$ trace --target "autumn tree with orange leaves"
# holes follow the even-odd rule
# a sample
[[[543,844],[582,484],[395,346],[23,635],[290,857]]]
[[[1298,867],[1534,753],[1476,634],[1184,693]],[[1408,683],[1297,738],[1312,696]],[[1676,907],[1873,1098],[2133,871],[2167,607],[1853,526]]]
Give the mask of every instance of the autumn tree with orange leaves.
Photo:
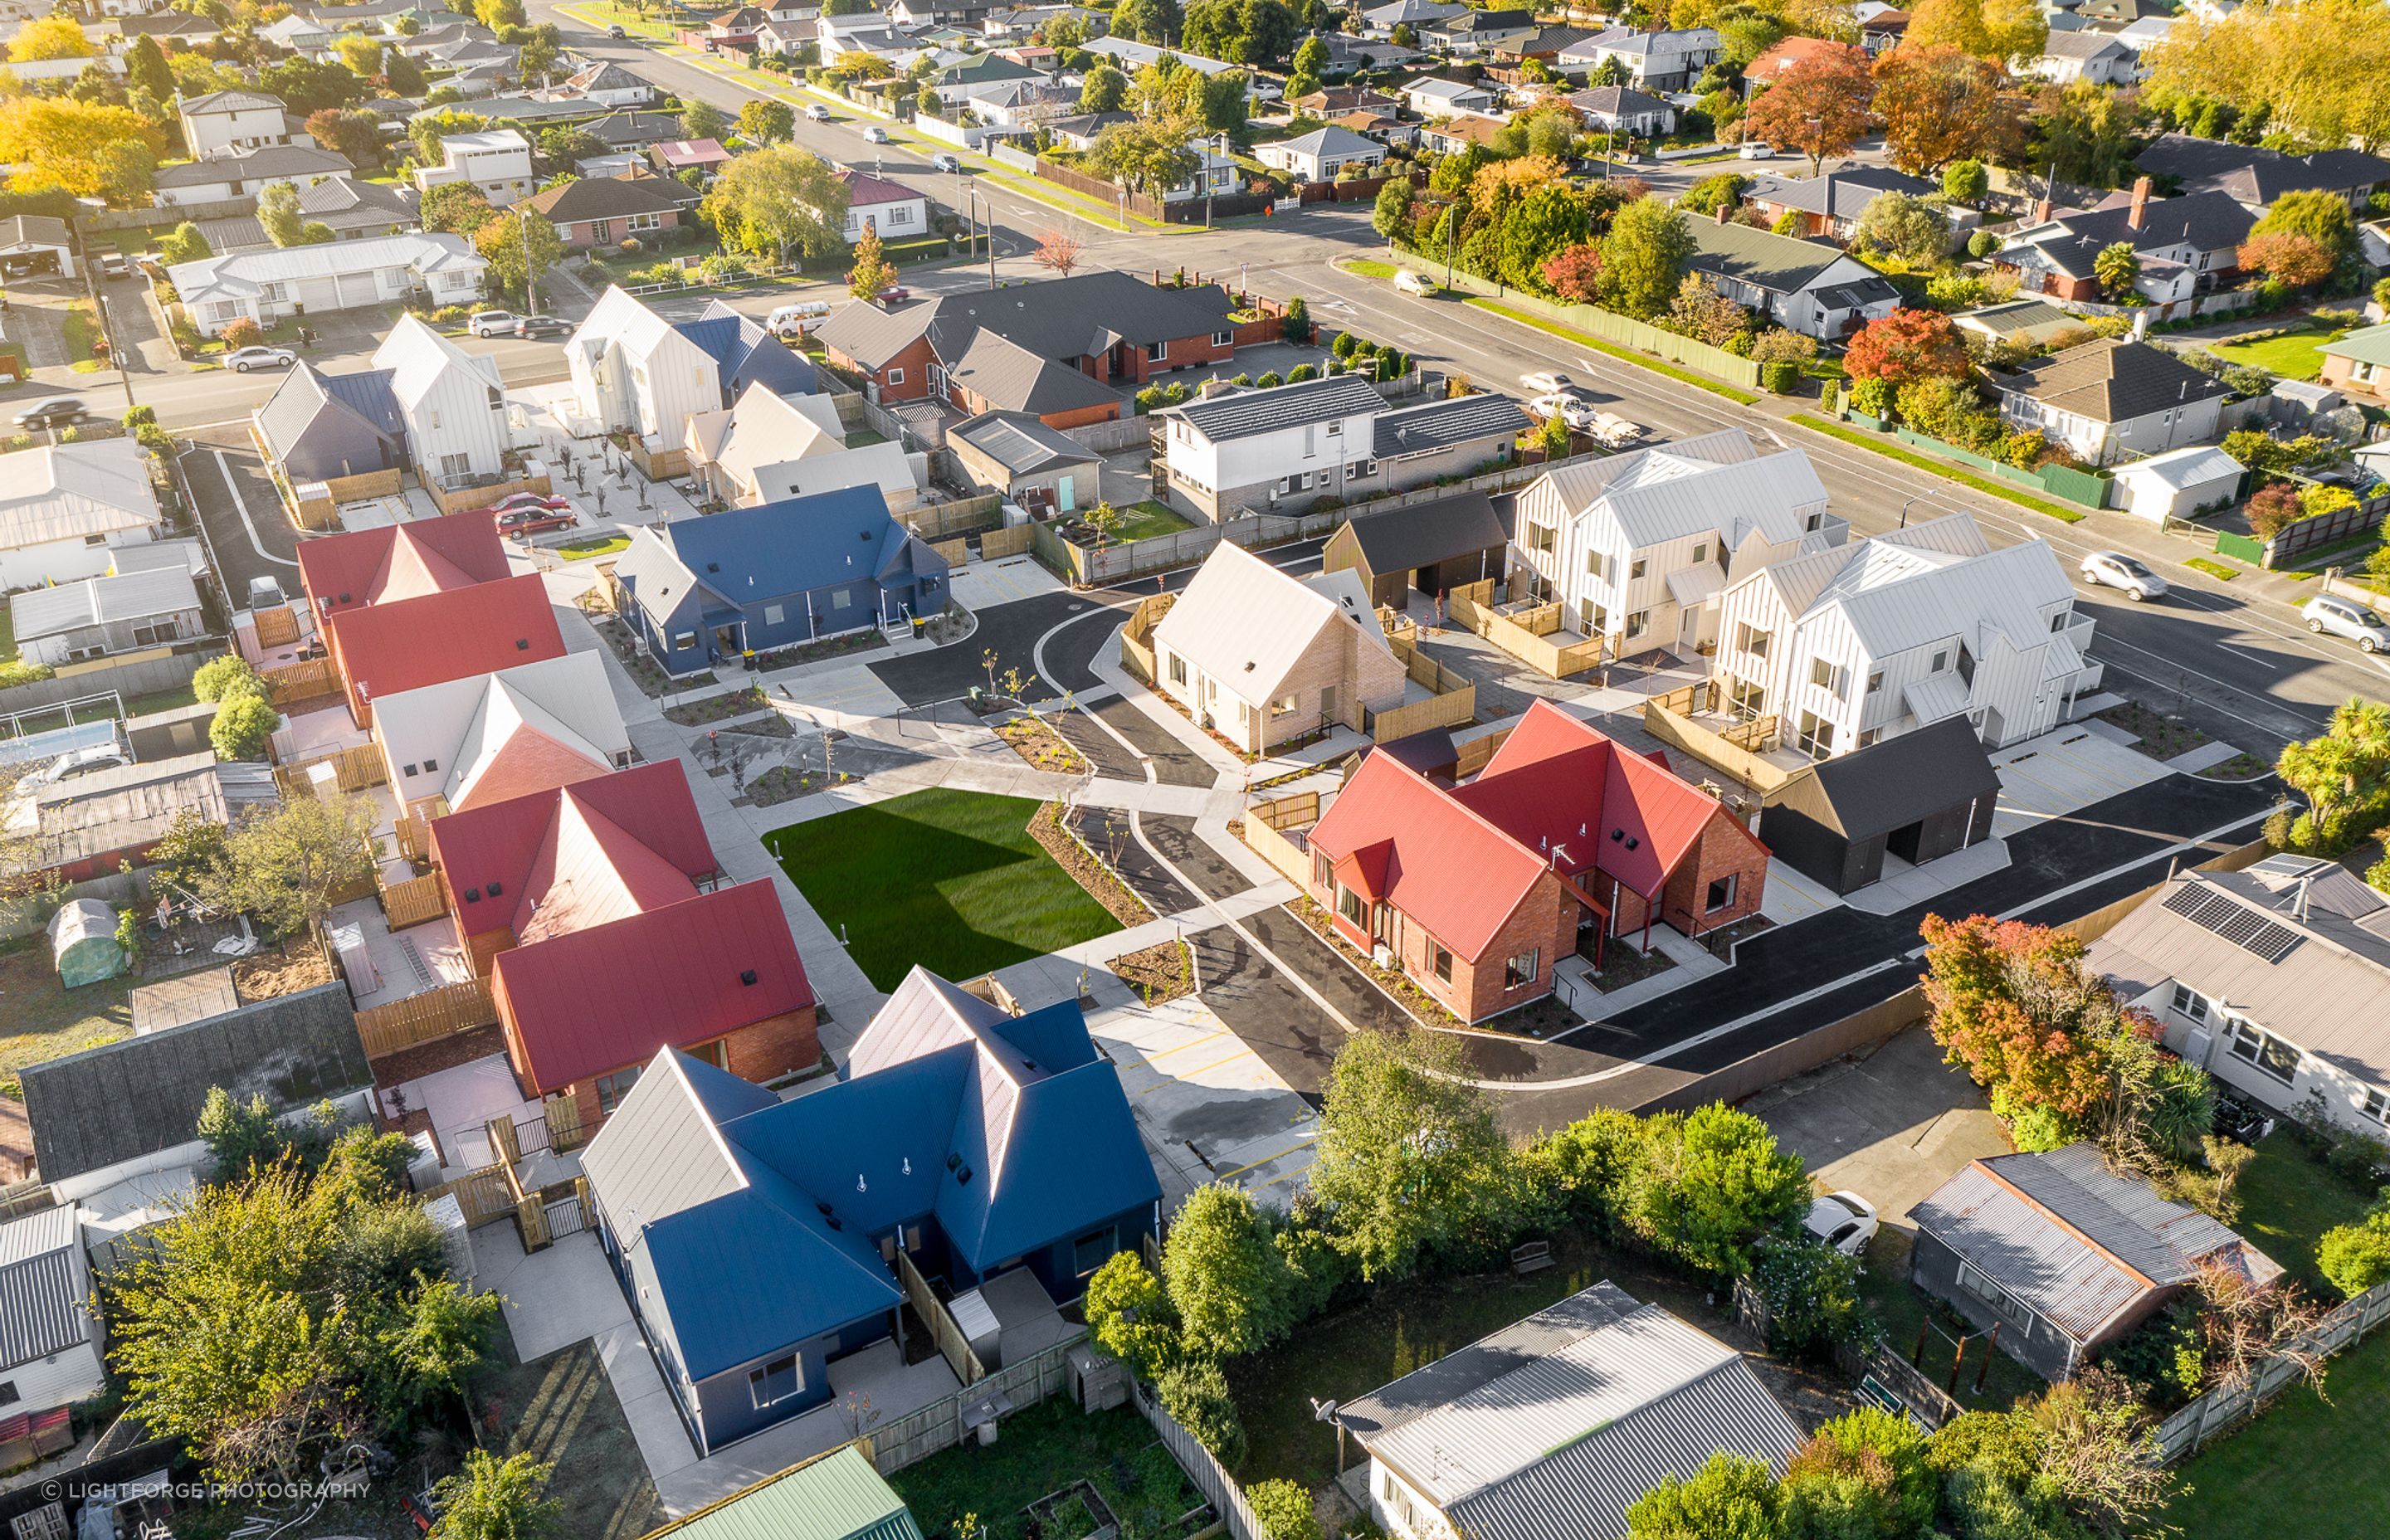
[[[1865,51],[1850,45],[1828,45],[1789,67],[1754,99],[1743,121],[1744,135],[1780,148],[1792,148],[1809,158],[1815,175],[1825,159],[1848,155],[1866,130],[1874,88]]]
[[[2110,1059],[2114,1038],[2139,1030],[2102,982],[2084,969],[2085,944],[2062,930],[1979,915],[1958,920],[1928,915],[1921,929],[1927,944],[1922,989],[1929,1007],[1929,1027],[1950,1064],[1962,1068],[1988,1092],[1994,1111],[2010,1120],[2038,1114],[2063,1133],[2100,1122],[2115,1098]]]

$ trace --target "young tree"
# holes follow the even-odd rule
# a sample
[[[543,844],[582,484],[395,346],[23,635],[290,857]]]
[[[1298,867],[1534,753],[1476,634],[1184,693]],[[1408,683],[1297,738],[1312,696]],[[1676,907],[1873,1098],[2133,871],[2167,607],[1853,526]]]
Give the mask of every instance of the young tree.
[[[1942,189],[1944,197],[1952,202],[1971,206],[1979,205],[1989,191],[1989,171],[1980,160],[1961,159],[1949,162],[1943,170]]]
[[[237,317],[224,325],[218,332],[218,338],[229,351],[259,344],[263,339],[262,328],[254,318],[246,315]]]
[[[59,13],[24,22],[9,44],[7,58],[12,62],[37,62],[93,57],[96,51],[76,19]]]
[[[562,1514],[562,1502],[546,1494],[553,1465],[540,1463],[527,1450],[498,1459],[483,1449],[468,1450],[464,1470],[439,1482],[438,1495],[445,1504],[432,1533],[436,1540],[541,1540],[554,1530]]]
[[[2115,1003],[2103,983],[2084,973],[2082,942],[2060,930],[1978,915],[1958,921],[1929,914],[1921,930],[1927,943],[1923,990],[1929,1007],[1929,1027],[1950,1064],[1963,1068],[1993,1095],[1994,1110],[2011,1117],[2032,1112],[2058,1119],[2066,1130],[2078,1125],[2106,1101],[2110,1088],[2102,1038],[2117,1020]]]
[[[1686,217],[1655,198],[1645,198],[1626,205],[1613,216],[1609,233],[1601,241],[1599,291],[1603,304],[1628,315],[1648,320],[1662,313],[1673,299],[1696,247]]]
[[[199,896],[219,907],[251,914],[270,934],[279,937],[315,929],[332,907],[331,895],[369,879],[374,868],[373,829],[380,817],[372,801],[360,795],[331,798],[302,797],[290,801],[273,813],[247,820],[232,830],[226,841],[226,869],[220,881]]]
[[[299,207],[299,192],[294,183],[285,180],[268,184],[260,195],[257,209],[258,223],[273,244],[280,249],[302,244],[303,217]]]
[[[1575,302],[1592,302],[1600,297],[1603,251],[1598,243],[1586,242],[1564,250],[1547,260],[1542,274],[1544,284],[1550,292],[1564,300]]]
[[[306,132],[323,148],[343,155],[358,166],[371,166],[380,160],[382,146],[379,119],[368,109],[323,109],[310,115],[305,122]]]
[[[133,88],[146,93],[162,103],[171,100],[175,91],[174,78],[162,49],[155,38],[145,34],[135,40],[125,55],[127,82]]]
[[[2118,299],[2130,291],[2142,265],[2130,241],[2115,241],[2102,248],[2093,258],[2094,275],[2103,292],[2111,299]]]
[[[1189,146],[1194,127],[1184,116],[1175,115],[1112,123],[1099,133],[1087,160],[1092,170],[1131,191],[1159,195],[1190,178],[1201,166],[1199,156]]]
[[[1744,133],[1778,148],[1792,147],[1810,159],[1813,175],[1818,173],[1825,159],[1847,156],[1866,129],[1874,89],[1865,51],[1848,45],[1828,45],[1820,52],[1803,58],[1784,71],[1754,100],[1744,119]]]
[[[1690,1478],[1664,1480],[1635,1501],[1627,1509],[1627,1540],[1780,1540],[1780,1496],[1776,1480],[1765,1462],[1717,1452]]]
[[[842,249],[850,193],[832,167],[813,152],[790,143],[779,143],[736,157],[723,170],[703,199],[700,211],[726,245],[759,257],[769,257],[785,266],[793,252],[811,259],[828,256]]]
[[[161,257],[169,265],[201,260],[212,254],[202,234],[191,221],[184,221],[170,231],[160,237],[157,243]]]
[[[756,146],[766,147],[790,139],[794,131],[795,112],[788,103],[755,97],[741,105],[735,123],[739,135]]]
[[[1712,1103],[1680,1118],[1665,1115],[1646,1120],[1643,1143],[1624,1190],[1621,1213],[1628,1226],[1653,1245],[1701,1270],[1723,1277],[1750,1272],[1754,1238],[1788,1230],[1806,1210],[1811,1194],[1802,1158],[1780,1149],[1764,1123],[1741,1110]]]
[[[1499,1223],[1485,1208],[1508,1162],[1508,1149],[1484,1094],[1466,1083],[1471,1074],[1458,1046],[1447,1036],[1417,1033],[1402,1036],[1367,1031],[1348,1040],[1336,1056],[1325,1098],[1312,1178],[1313,1189],[1335,1214],[1338,1246],[1355,1260],[1365,1278],[1403,1276],[1414,1266],[1421,1250],[1454,1241],[1476,1225]]]
[[[482,225],[472,237],[477,252],[490,264],[490,270],[506,290],[520,296],[526,308],[533,308],[537,282],[564,254],[562,239],[550,221],[529,213],[498,213]]]
[[[1949,221],[1941,210],[1904,192],[1886,191],[1870,199],[1855,224],[1853,245],[1881,261],[1888,260],[1909,271],[1929,271],[1948,258],[1950,243]]]
[[[1117,1251],[1089,1278],[1084,1307],[1089,1330],[1099,1348],[1121,1361],[1136,1378],[1150,1382],[1177,1362],[1182,1354],[1178,1319],[1165,1290],[1135,1251]]]
[[[1391,242],[1397,233],[1407,230],[1411,225],[1415,189],[1407,176],[1397,176],[1388,180],[1378,194],[1373,206],[1371,223],[1374,232]]]
[[[263,758],[274,730],[279,724],[279,715],[263,695],[244,694],[225,700],[210,724],[211,743],[220,760],[253,762]]]
[[[846,276],[850,291],[856,299],[876,303],[880,295],[896,281],[895,267],[885,259],[876,227],[867,225],[860,240],[854,246],[854,262]]]
[[[1069,276],[1080,263],[1085,245],[1077,237],[1059,228],[1043,231],[1032,254],[1033,263],[1063,277]]]
[[[722,138],[729,129],[730,121],[718,107],[701,99],[691,99],[686,103],[677,119],[682,137],[691,140]]]
[[[1726,172],[1709,175],[1694,183],[1678,200],[1678,206],[1690,215],[1714,216],[1720,208],[1731,211],[1740,206],[1744,194],[1752,185],[1752,179],[1739,173]]]
[[[1246,1497],[1255,1518],[1259,1520],[1265,1540],[1321,1540],[1322,1532],[1308,1491],[1299,1483],[1286,1479],[1274,1479],[1254,1483],[1246,1489]]]
[[[1189,1351],[1220,1358],[1253,1353],[1284,1334],[1292,1325],[1286,1264],[1274,1244],[1271,1219],[1243,1189],[1214,1182],[1192,1192],[1172,1223],[1163,1256],[1163,1274]]]
[[[1129,83],[1125,73],[1111,64],[1099,64],[1085,74],[1077,105],[1080,112],[1086,113],[1109,112],[1121,109],[1126,99]]]
[[[1938,312],[1903,307],[1868,325],[1851,338],[1844,357],[1845,373],[1856,379],[1881,379],[1895,385],[1932,377],[1965,378],[1970,366],[1963,340],[1949,317]]]

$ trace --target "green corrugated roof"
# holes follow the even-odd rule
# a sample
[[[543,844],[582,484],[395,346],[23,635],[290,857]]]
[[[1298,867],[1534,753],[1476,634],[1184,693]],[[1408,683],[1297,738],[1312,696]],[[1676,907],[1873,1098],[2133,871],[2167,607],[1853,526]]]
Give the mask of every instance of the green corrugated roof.
[[[913,1516],[858,1448],[851,1444],[816,1460],[770,1478],[654,1533],[649,1540],[670,1534],[679,1540],[923,1540]]]
[[[2390,365],[2390,323],[2355,330],[2338,340],[2323,344],[2320,351],[2329,354],[2346,357],[2358,362],[2378,365]]]

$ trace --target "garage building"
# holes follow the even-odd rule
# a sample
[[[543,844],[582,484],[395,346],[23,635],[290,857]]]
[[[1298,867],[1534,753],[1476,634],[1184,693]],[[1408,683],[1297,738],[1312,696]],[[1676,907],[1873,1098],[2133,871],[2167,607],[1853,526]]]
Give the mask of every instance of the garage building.
[[[64,221],[53,217],[35,215],[17,215],[0,221],[0,262],[12,265],[30,264],[35,273],[56,272],[59,276],[70,278],[76,276],[72,237]]]
[[[1778,858],[1838,894],[1849,894],[1882,879],[1887,855],[1916,866],[1990,839],[2001,785],[1969,720],[1960,715],[1817,764],[1766,797],[1759,836]]]
[[[1499,517],[1486,494],[1474,491],[1353,519],[1334,533],[1323,551],[1323,571],[1355,570],[1374,606],[1404,610],[1412,588],[1432,596],[1485,579],[1500,579],[1505,573],[1508,538]]]
[[[2118,467],[2114,475],[2123,510],[2162,527],[2168,519],[2189,519],[2204,507],[2236,500],[2245,468],[2217,445],[2191,445]]]

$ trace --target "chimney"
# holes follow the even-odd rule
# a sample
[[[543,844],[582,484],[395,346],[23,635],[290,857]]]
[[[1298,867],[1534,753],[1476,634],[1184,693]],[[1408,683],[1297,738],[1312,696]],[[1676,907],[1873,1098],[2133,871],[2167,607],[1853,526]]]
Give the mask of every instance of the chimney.
[[[2051,221],[2054,213],[2054,206],[2050,199],[2045,197],[2037,203],[2035,210],[2035,224],[2046,224]]]
[[[2128,215],[2128,227],[2136,231],[2141,230],[2145,224],[2148,204],[2152,186],[2152,179],[2147,176],[2138,178],[2132,188],[2130,208]]]
[[[1725,202],[1721,202],[1715,212],[1714,218],[1715,225],[1724,225],[1729,222],[1729,208]]]

